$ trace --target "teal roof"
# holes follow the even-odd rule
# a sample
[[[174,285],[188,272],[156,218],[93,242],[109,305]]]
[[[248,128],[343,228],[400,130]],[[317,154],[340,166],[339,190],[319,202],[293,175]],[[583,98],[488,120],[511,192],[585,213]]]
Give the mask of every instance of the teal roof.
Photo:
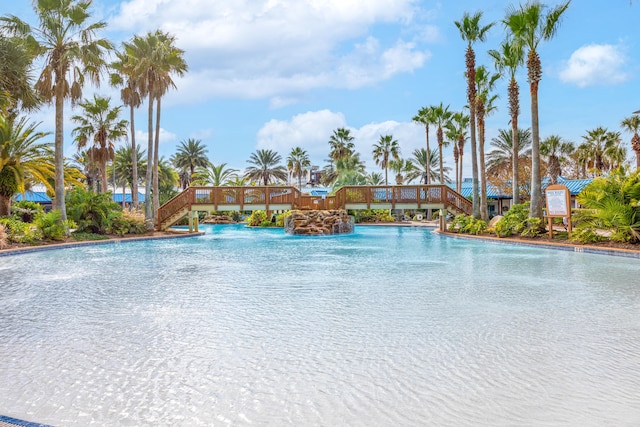
[[[24,195],[19,193],[14,196],[14,201],[20,201],[24,200],[39,203],[52,203],[52,199],[46,195],[46,192],[32,191],[26,191]]]
[[[492,199],[511,199],[511,194],[505,194],[502,192],[495,186],[491,184],[487,184],[487,198]],[[463,180],[461,187],[461,195],[466,198],[470,198],[472,194],[472,186],[473,184],[471,180]],[[456,190],[456,183],[448,183],[447,185],[452,189]]]
[[[558,183],[566,186],[572,196],[578,195],[585,187],[593,181],[593,178],[581,179],[568,179],[561,177],[558,178]],[[510,199],[512,198],[511,194],[505,194],[492,184],[487,184],[487,199]],[[471,197],[472,191],[472,182],[470,179],[466,179],[462,182],[461,191],[462,195],[467,198]],[[545,178],[542,183],[542,191],[549,185],[549,179]],[[454,190],[456,189],[456,183],[448,183],[447,185]]]

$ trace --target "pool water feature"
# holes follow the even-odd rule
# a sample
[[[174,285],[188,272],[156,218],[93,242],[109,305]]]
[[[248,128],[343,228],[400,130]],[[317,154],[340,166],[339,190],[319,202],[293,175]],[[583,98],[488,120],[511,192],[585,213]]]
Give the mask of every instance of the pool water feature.
[[[637,425],[640,421],[640,267],[638,260],[446,238],[419,227],[357,227],[354,234],[323,237],[286,236],[282,230],[252,229],[235,225],[202,226],[206,236],[56,250],[0,258],[0,414],[58,426],[110,425],[197,426],[224,425],[586,425]]]

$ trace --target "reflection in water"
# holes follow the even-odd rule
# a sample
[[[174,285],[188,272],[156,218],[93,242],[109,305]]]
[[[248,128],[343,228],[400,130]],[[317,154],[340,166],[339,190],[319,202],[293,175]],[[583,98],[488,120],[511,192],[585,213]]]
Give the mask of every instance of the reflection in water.
[[[637,284],[637,260],[445,239],[423,229],[358,227],[354,235],[314,238],[287,236],[280,230],[253,230],[238,226],[209,226],[205,236],[169,241],[152,241],[43,252],[0,259],[0,414],[63,426],[108,425],[489,425],[632,425],[640,423],[640,289]]]

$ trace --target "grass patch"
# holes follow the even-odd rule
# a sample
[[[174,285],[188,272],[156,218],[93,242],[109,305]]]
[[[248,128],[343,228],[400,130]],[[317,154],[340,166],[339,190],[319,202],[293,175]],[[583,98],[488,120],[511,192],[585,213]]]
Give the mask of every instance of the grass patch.
[[[81,232],[77,233],[72,233],[72,238],[77,241],[92,241],[105,240],[109,239],[109,236],[92,233],[84,232]]]

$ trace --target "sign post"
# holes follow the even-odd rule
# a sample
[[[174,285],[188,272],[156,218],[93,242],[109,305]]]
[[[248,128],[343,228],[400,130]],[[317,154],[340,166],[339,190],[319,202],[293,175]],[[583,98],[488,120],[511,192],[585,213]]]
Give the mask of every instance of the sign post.
[[[571,211],[570,192],[566,186],[559,184],[554,184],[547,187],[545,191],[546,197],[546,210],[548,222],[549,233],[549,237],[553,238],[553,218],[558,217],[567,218],[567,229],[570,236],[572,230]]]

